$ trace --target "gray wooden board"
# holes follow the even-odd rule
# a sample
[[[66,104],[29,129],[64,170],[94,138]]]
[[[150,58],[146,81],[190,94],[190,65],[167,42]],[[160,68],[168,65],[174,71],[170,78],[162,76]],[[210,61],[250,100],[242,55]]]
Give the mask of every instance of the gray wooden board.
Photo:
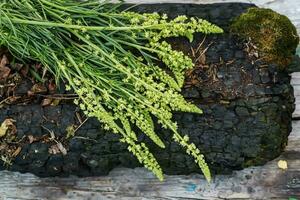
[[[293,114],[293,117],[295,117],[299,118],[300,116],[300,72],[296,72],[298,73],[293,73],[292,76],[292,84],[294,88],[294,93],[296,100],[295,99],[296,109]]]
[[[83,199],[98,200],[114,199],[123,200],[137,200],[141,199],[148,200],[152,199],[159,200],[214,199],[288,199],[288,197],[300,197],[300,121],[293,121],[293,131],[289,138],[289,143],[284,153],[278,158],[260,167],[253,167],[242,170],[229,175],[219,175],[215,176],[213,182],[209,185],[204,181],[203,177],[199,175],[179,176],[166,176],[165,182],[160,182],[149,172],[142,168],[130,169],[115,169],[107,176],[103,177],[81,178],[74,177],[64,178],[39,178],[30,174],[23,174],[5,171],[0,172],[0,200],[42,200],[46,199],[55,200],[65,200],[70,199],[79,200]],[[135,0],[129,0],[128,3],[205,3],[228,2],[251,2],[263,7],[268,7],[288,16],[297,27],[300,34],[300,0],[239,0],[235,1],[227,0]],[[295,89],[296,102],[297,106],[293,117],[300,117],[300,73],[293,73],[292,83]],[[278,168],[277,163],[280,159],[288,161],[288,170],[283,170]]]

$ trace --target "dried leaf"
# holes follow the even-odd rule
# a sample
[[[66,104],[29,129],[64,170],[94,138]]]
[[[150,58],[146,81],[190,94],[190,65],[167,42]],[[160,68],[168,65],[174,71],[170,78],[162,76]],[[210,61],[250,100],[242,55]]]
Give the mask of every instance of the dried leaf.
[[[12,155],[12,157],[15,157],[21,152],[22,148],[20,147],[18,147],[14,152]]]
[[[6,149],[8,145],[5,143],[1,144],[0,145],[0,151],[5,150]]]
[[[10,76],[11,69],[7,67],[2,67],[4,68],[0,68],[0,80],[4,80],[8,78],[9,74]]]
[[[56,145],[52,145],[48,150],[49,154],[55,154],[53,155],[58,154],[60,153],[59,147],[58,149],[57,143]]]
[[[11,70],[9,67],[6,67],[7,64],[9,64],[9,62],[6,56],[4,54],[0,62],[0,80],[4,80],[7,79],[10,74]]]
[[[50,92],[55,92],[56,90],[56,84],[55,83],[51,81],[48,85],[48,88]]]
[[[284,170],[288,169],[288,166],[287,161],[283,160],[279,160],[278,163],[277,162],[279,168]]]
[[[31,93],[36,94],[47,93],[47,89],[43,83],[38,83],[34,85],[33,86],[30,91]]]
[[[15,135],[17,133],[17,129],[15,125],[13,124],[11,124],[9,128],[10,129],[10,133],[11,135]]]
[[[4,120],[0,127],[0,138],[5,136],[10,128],[12,128],[13,132],[17,131],[16,130],[16,129],[13,123],[16,122],[12,119],[8,119]]]
[[[8,59],[6,55],[3,55],[1,60],[0,63],[0,68],[2,68],[6,66],[8,63],[9,65],[9,63]]]
[[[31,135],[26,136],[28,137],[29,141],[30,144],[38,140],[33,136]]]
[[[46,98],[42,100],[41,106],[47,106],[51,105],[51,104],[53,100],[48,98]]]
[[[198,62],[202,65],[205,65],[206,63],[206,57],[205,53],[201,53],[197,59],[196,62]]]
[[[57,154],[62,153],[64,155],[68,154],[67,153],[67,151],[63,145],[59,142],[59,143],[56,144],[51,146],[48,150],[49,153],[52,154]]]
[[[57,146],[62,154],[65,155],[67,154],[67,151],[63,145],[59,142],[57,145]]]

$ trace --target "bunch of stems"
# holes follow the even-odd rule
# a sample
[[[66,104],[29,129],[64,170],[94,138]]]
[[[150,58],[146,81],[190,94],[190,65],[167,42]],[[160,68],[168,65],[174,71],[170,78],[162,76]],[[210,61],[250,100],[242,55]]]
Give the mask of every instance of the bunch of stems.
[[[159,124],[163,127],[171,130],[173,134],[172,139],[185,148],[186,152],[195,158],[196,162],[209,182],[211,178],[210,171],[199,149],[185,136],[180,135],[177,130],[177,124],[172,119],[172,111],[203,113],[198,107],[186,101],[180,94],[180,89],[184,81],[184,71],[193,67],[192,60],[181,52],[173,50],[163,38],[183,36],[192,41],[194,32],[211,33],[222,33],[222,29],[204,20],[180,16],[171,20],[165,15],[160,15],[156,13],[142,14],[126,11],[119,11],[118,4],[113,5],[106,1],[101,2],[97,1],[80,2],[73,0],[3,0],[0,4],[0,44],[7,47],[14,56],[24,61],[31,60],[38,61],[54,75],[57,83],[62,80],[67,81],[67,89],[74,90],[80,97],[74,101],[88,117],[95,117],[103,124],[104,128],[120,136],[120,141],[127,144],[129,149],[146,168],[150,169],[161,181],[163,177],[163,172],[157,161],[143,141],[138,141],[137,133],[131,127],[136,126],[146,135],[161,148],[165,148],[164,143],[155,132],[153,117],[157,119]],[[158,66],[159,62],[165,63],[165,70]]]

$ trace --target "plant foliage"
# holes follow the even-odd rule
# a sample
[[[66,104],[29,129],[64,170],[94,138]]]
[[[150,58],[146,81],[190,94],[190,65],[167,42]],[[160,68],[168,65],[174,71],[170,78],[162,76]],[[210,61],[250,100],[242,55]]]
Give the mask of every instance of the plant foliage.
[[[42,63],[44,67],[55,75],[56,81],[67,80],[67,89],[75,91],[79,97],[75,102],[88,117],[95,117],[104,124],[104,128],[120,136],[120,141],[127,144],[129,149],[146,168],[150,169],[162,181],[164,173],[155,158],[144,143],[138,141],[137,133],[131,127],[136,126],[146,135],[161,148],[165,147],[164,143],[155,132],[152,117],[156,118],[161,126],[171,130],[173,134],[173,139],[186,149],[187,153],[193,156],[208,181],[212,178],[210,172],[202,154],[194,144],[189,142],[188,136],[181,136],[177,130],[177,124],[172,119],[172,111],[203,113],[198,107],[186,101],[180,93],[180,89],[184,82],[184,71],[193,67],[192,60],[181,52],[173,50],[163,38],[182,36],[186,37],[192,41],[194,32],[211,33],[222,33],[222,29],[204,20],[180,16],[171,20],[165,15],[160,15],[156,13],[140,14],[133,12],[119,11],[118,6],[110,4],[106,1],[99,3],[99,1],[79,2],[72,0],[2,0],[0,7],[0,44],[7,47],[13,55],[23,60],[35,60]],[[160,59],[171,73],[167,72],[158,66]]]

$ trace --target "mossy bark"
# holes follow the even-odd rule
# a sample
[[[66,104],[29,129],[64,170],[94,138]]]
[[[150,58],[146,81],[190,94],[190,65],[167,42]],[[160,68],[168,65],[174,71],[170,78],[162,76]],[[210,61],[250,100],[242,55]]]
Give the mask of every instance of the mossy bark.
[[[251,8],[246,12],[241,15],[234,20],[231,26],[231,31],[243,37],[247,40],[251,40],[256,44],[262,59],[269,62],[273,62],[279,65],[280,68],[283,69],[291,63],[292,57],[295,53],[296,48],[299,43],[299,37],[296,28],[286,16],[279,14],[274,11],[270,9],[258,8]]]

